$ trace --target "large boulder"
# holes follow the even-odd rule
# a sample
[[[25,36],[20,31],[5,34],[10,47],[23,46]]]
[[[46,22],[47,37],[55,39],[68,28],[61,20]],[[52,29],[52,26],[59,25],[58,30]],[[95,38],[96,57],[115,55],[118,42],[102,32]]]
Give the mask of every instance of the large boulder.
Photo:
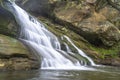
[[[1,35],[0,33],[0,70],[25,70],[38,69],[40,66],[40,64],[36,58],[35,55],[32,54],[22,43],[15,39],[11,38],[7,36]]]
[[[112,8],[109,6],[108,6],[104,8],[98,12],[95,12],[94,7],[95,1],[93,0],[89,0],[85,1],[82,1],[78,3],[77,1],[59,1],[55,4],[54,13],[57,18],[65,22],[68,22],[73,25],[72,27],[74,28],[71,28],[71,26],[68,26],[68,28],[74,30],[74,32],[75,32],[82,36],[91,43],[98,46],[102,46],[109,47],[114,45],[118,42],[120,41],[120,32],[118,28],[119,26],[119,21],[118,17],[120,17],[119,13],[120,12],[113,8]],[[117,25],[114,25],[115,24]]]
[[[97,13],[93,13],[90,18],[85,19],[80,23],[78,27],[79,27],[81,31],[80,30],[80,35],[81,35],[90,42],[96,45],[101,46],[101,45],[108,46],[112,46],[118,42],[119,40],[120,42],[120,34],[119,29],[114,26],[113,24],[106,20],[106,18],[102,15]]]

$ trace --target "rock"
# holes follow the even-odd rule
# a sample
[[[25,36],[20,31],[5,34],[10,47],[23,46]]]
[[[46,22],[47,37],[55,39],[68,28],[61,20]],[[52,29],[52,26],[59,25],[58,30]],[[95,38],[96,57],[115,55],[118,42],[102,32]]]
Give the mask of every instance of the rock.
[[[11,13],[4,9],[0,6],[0,34],[8,35],[9,36],[16,37],[18,36],[17,32],[18,34],[18,25],[17,25],[13,16]]]
[[[87,3],[95,3],[97,1],[95,0],[86,0]]]
[[[62,2],[63,1],[56,3],[54,10],[54,12],[57,18],[62,19],[60,20],[66,21],[73,24],[73,25],[78,26],[78,22],[79,23],[85,18],[89,17],[91,15],[90,6],[85,4],[87,4],[85,1],[78,3],[75,1],[70,1],[66,2],[68,1]]]
[[[37,16],[38,15],[45,15],[49,13],[50,14],[49,12],[51,9],[50,5],[49,0],[33,0],[35,1],[31,0],[16,0],[16,3],[25,10],[31,13],[32,13]]]
[[[0,33],[0,70],[25,70],[38,69],[40,67],[40,63],[39,62],[36,58],[35,55],[32,54],[22,43],[15,39],[11,38],[7,36],[1,35]]]
[[[116,66],[120,66],[120,58],[117,58],[112,60],[112,65]]]
[[[111,7],[106,7],[102,9],[98,12],[101,14],[105,16],[107,20],[108,20],[113,24],[119,29],[120,29],[120,12],[117,10]]]
[[[53,4],[59,0],[47,0],[52,4]]]
[[[119,30],[113,23],[112,24],[110,20],[114,19],[114,18],[119,16],[119,11],[116,10],[112,8],[106,7],[108,8],[104,8],[104,10],[102,10],[98,13],[93,10],[93,4],[92,6],[87,4],[89,0],[85,1],[78,4],[74,1],[64,3],[66,4],[64,5],[59,5],[63,2],[60,3],[60,1],[57,6],[55,8],[54,12],[57,18],[58,18],[64,22],[68,22],[73,25],[72,28],[68,24],[68,28],[72,30],[77,33],[83,37],[91,43],[97,46],[102,46],[109,47],[114,45],[118,42],[120,41],[120,35]],[[118,25],[119,21],[117,21],[116,24]],[[113,12],[111,11],[110,13],[110,10],[113,10]],[[79,8],[77,7],[80,6]],[[108,14],[110,15],[105,15]],[[71,6],[72,5],[74,6]]]
[[[117,17],[113,19],[111,21],[120,31],[120,17]]]
[[[104,58],[106,59],[101,59],[99,63],[101,64],[108,65],[116,66],[120,66],[120,58]]]
[[[108,22],[104,16],[100,14],[96,13],[94,13],[90,18],[86,19],[83,20],[79,25],[79,27],[81,31],[80,35],[81,35],[86,39],[93,44],[97,45],[112,46],[118,42],[119,40],[120,42],[120,36],[119,36],[120,34],[118,28],[115,27],[112,23]]]

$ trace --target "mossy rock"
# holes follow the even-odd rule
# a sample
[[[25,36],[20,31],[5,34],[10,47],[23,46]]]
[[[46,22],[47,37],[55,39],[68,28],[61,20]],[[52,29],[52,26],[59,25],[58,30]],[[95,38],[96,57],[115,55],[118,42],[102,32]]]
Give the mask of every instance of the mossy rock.
[[[6,10],[4,9],[0,6],[0,34],[9,35],[7,36],[17,37],[18,33],[18,28],[19,28],[16,22],[15,21],[15,20],[12,14]]]

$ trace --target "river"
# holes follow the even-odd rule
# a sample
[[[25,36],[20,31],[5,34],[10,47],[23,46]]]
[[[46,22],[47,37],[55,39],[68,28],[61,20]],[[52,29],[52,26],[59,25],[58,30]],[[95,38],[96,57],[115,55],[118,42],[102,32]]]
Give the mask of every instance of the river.
[[[18,71],[12,72],[14,71],[9,72],[11,71],[7,72],[1,72],[0,75],[0,80],[120,80],[120,68],[116,67],[96,67],[95,69],[89,70],[42,70],[26,71]]]

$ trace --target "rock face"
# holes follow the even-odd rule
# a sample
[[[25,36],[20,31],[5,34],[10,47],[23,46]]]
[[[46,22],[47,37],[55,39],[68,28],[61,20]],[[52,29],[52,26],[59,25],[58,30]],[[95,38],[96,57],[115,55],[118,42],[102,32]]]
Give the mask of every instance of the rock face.
[[[0,34],[3,34],[14,37],[17,37],[18,27],[16,26],[18,26],[15,21],[14,18],[11,13],[7,11],[0,6]]]
[[[16,3],[23,8],[35,16],[36,16],[42,20],[43,17],[41,19],[41,15],[48,18],[54,22],[49,22],[49,20],[43,20],[51,29],[49,30],[51,31],[58,36],[65,35],[65,34],[71,38],[76,44],[79,47],[96,61],[97,63],[109,65],[115,65],[119,66],[120,60],[120,32],[120,16],[119,11],[118,11],[110,6],[107,6],[103,8],[98,12],[95,11],[95,1],[97,0],[16,0]],[[2,35],[0,35],[0,69],[9,70],[21,70],[34,69],[39,68],[39,64],[38,62],[28,49],[25,48],[25,46],[15,39],[10,38]],[[19,27],[16,23],[13,16],[8,12],[1,7],[0,8],[0,34],[3,34],[14,38],[18,37]],[[59,26],[58,22],[59,23],[61,24]],[[32,64],[34,65],[29,65]]]
[[[112,46],[118,42],[119,40],[120,42],[120,36],[119,29],[115,27],[118,26],[119,26],[119,21],[117,21],[113,20],[114,24],[116,21],[116,26],[112,23],[108,21],[116,18],[114,17],[118,17],[119,15],[119,11],[116,10],[112,8],[107,7],[103,10],[100,10],[102,11],[98,13],[94,11],[93,5],[89,5],[87,0],[86,2],[84,1],[78,4],[78,3],[75,2],[77,1],[70,1],[72,2],[67,2],[65,3],[64,1],[65,4],[62,3],[64,2],[58,2],[57,4],[57,8],[56,6],[54,12],[56,16],[56,17],[62,20],[70,23],[75,26],[77,26],[73,28],[77,30],[73,30],[76,32],[80,35],[82,36],[91,43],[98,46],[105,46],[107,47]],[[108,14],[110,15],[105,15]],[[111,13],[110,11],[111,9]]]
[[[80,30],[80,35],[81,35],[91,43],[96,45],[98,46],[103,46],[101,45],[106,46],[108,46],[106,47],[112,46],[118,42],[120,41],[120,34],[118,28],[117,28],[111,23],[105,19],[105,17],[99,14],[95,13],[93,13],[93,14],[90,18],[84,19],[81,23],[80,22],[78,26],[81,31]]]
[[[1,35],[0,33],[0,70],[26,70],[37,69],[41,66],[38,65],[40,65],[38,61],[32,53],[31,55],[31,52],[21,43],[17,40],[9,37],[7,36]]]
[[[50,11],[51,11],[52,8],[50,7],[49,0],[33,0],[35,1],[31,0],[16,0],[16,3],[27,11],[31,13],[34,13],[36,15],[41,15],[39,14],[44,15],[45,15]]]

